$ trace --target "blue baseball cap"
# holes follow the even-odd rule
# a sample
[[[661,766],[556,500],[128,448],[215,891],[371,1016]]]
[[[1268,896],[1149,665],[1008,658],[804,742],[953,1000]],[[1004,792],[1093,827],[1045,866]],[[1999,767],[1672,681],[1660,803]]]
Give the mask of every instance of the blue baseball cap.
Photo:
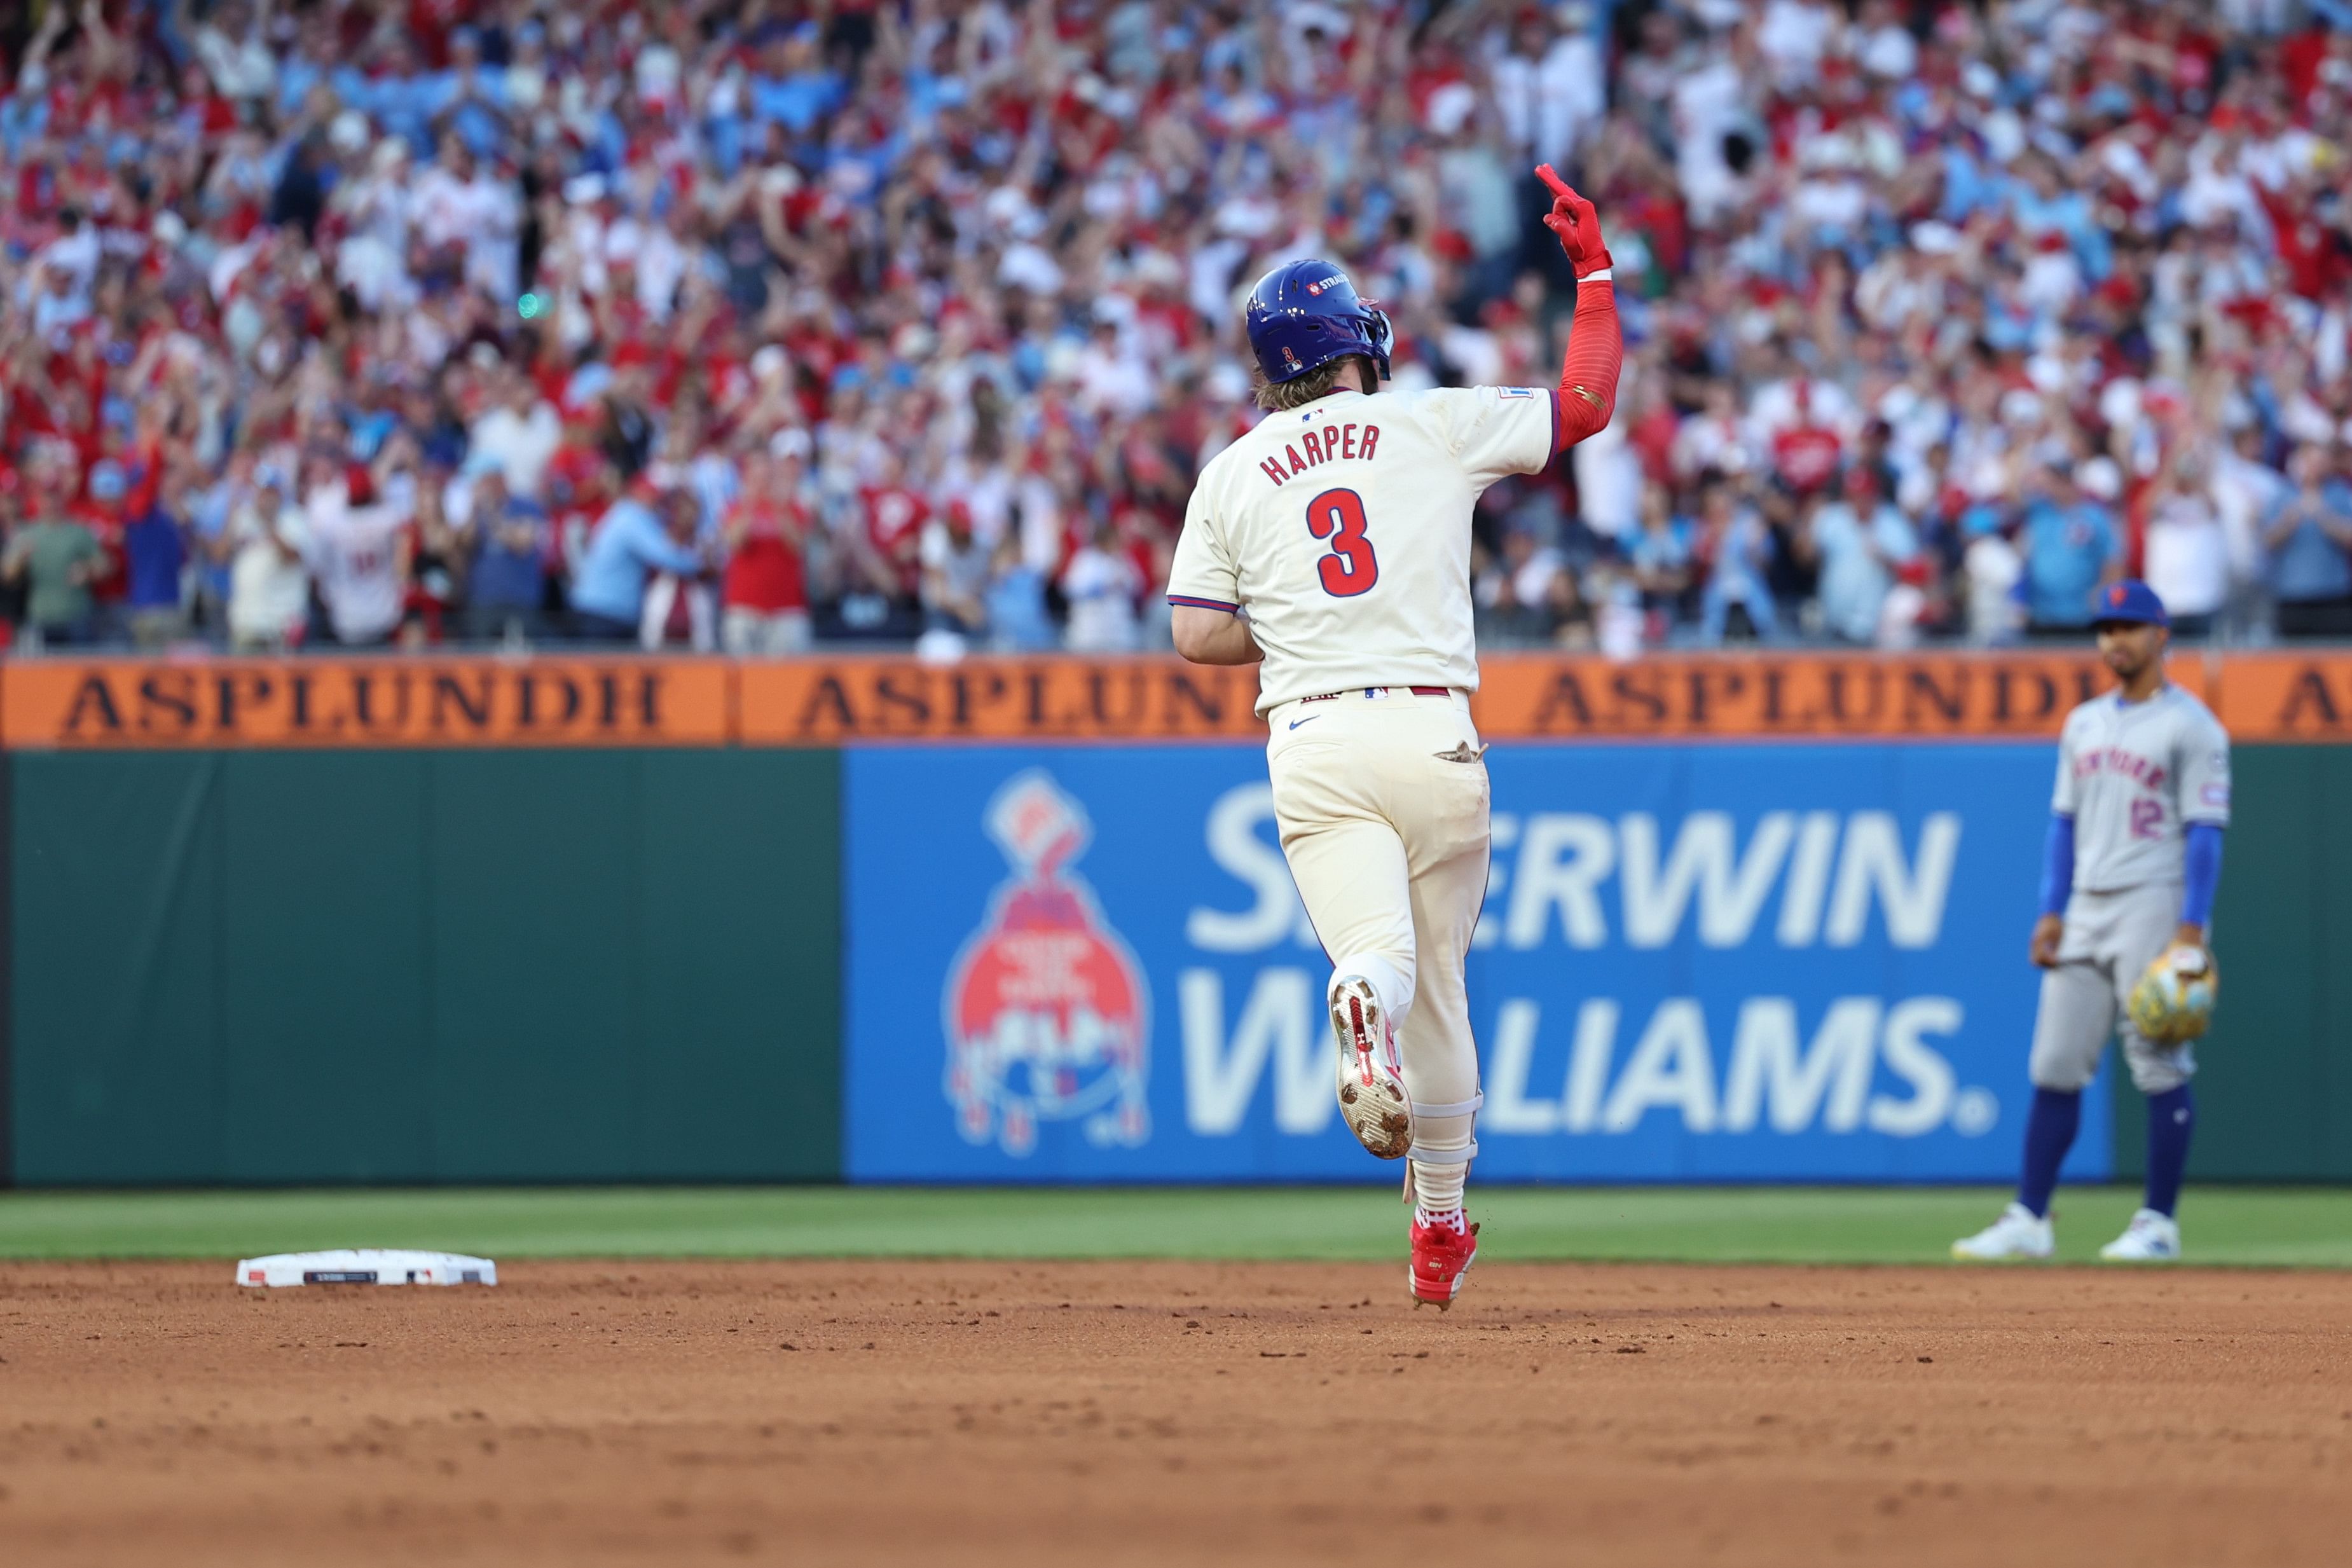
[[[2093,626],[2108,624],[2134,624],[2169,626],[2168,614],[2158,595],[2144,582],[2134,578],[2115,582],[2099,590],[2095,601]]]

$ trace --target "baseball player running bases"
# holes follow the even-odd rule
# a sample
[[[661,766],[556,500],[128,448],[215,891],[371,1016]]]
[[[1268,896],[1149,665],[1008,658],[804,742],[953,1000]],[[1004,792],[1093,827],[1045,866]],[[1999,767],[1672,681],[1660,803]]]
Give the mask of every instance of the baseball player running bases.
[[[2132,1081],[2148,1100],[2148,1139],[2145,1201],[2122,1236],[2101,1250],[2106,1260],[2150,1262],[2178,1259],[2181,1243],[2175,1214],[2193,1124],[2193,1051],[2187,1039],[2151,1038],[2131,994],[2154,963],[2210,982],[2213,968],[2205,942],[2230,809],[2230,744],[2223,727],[2201,702],[2164,678],[2168,616],[2157,595],[2144,584],[2126,580],[2100,589],[2095,626],[2101,658],[2118,679],[2117,690],[2076,707],[2063,725],[2032,961],[2044,971],[2029,1066],[2034,1089],[2017,1197],[1992,1226],[1953,1245],[1954,1256],[1970,1260],[2049,1258],[2055,1245],[2050,1207],[2060,1167],[2078,1129],[2082,1098],[2111,1033],[2118,1033]]]
[[[1373,1155],[1406,1159],[1412,1298],[1450,1305],[1478,1245],[1463,1202],[1481,1094],[1465,984],[1465,960],[1487,884],[1489,782],[1468,701],[1478,682],[1470,575],[1472,508],[1482,491],[1507,474],[1537,472],[1610,421],[1622,355],[1609,258],[1594,208],[1546,166],[1538,171],[1556,195],[1547,216],[1578,277],[1576,312],[1558,387],[1386,391],[1391,327],[1334,262],[1314,258],[1283,264],[1256,283],[1244,310],[1265,418],[1206,466],[1192,496],[1169,583],[1176,647],[1186,658],[1211,665],[1263,662],[1257,711],[1269,722],[1268,763],[1282,847],[1306,910],[1334,967],[1326,994],[1338,1046],[1338,1092],[1344,1121]]]

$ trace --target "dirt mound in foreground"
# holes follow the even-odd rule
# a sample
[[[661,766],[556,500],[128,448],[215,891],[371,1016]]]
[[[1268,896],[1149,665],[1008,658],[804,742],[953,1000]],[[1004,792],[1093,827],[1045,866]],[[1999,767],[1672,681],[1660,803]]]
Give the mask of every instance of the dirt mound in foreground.
[[[1452,1314],[1410,1309],[1396,1265],[870,1263],[506,1263],[497,1289],[238,1289],[217,1265],[0,1265],[0,1541],[12,1563],[1109,1563],[1405,1561],[1651,1563],[2342,1563],[2352,1522],[2352,1275],[1482,1265]]]

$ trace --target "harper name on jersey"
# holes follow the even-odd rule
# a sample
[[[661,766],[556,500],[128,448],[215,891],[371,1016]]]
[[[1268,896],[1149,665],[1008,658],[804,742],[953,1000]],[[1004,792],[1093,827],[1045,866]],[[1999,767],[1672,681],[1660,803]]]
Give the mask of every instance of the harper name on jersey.
[[[2200,700],[2178,686],[2168,684],[2144,702],[2129,703],[2114,693],[2083,703],[2070,713],[2060,737],[2061,761],[2052,809],[2075,820],[2074,889],[2103,893],[2183,879],[2186,825],[2201,822],[2226,826],[2230,815],[2230,761],[2227,731]]]
[[[1318,431],[1309,427],[1285,447],[1283,454],[1264,458],[1258,466],[1276,486],[1328,461],[1362,459],[1369,462],[1375,455],[1381,433],[1378,425],[1363,425],[1360,440],[1358,425],[1352,422],[1342,425],[1326,425]]]
[[[1480,493],[1507,474],[1541,472],[1557,450],[1557,406],[1549,395],[1521,388],[1475,387],[1361,393],[1343,388],[1298,408],[1273,413],[1204,467],[1192,496],[1168,585],[1171,602],[1230,611],[1247,604],[1253,635],[1263,654],[1258,713],[1285,702],[1353,688],[1420,685],[1475,689],[1478,682],[1469,586],[1472,510]]]

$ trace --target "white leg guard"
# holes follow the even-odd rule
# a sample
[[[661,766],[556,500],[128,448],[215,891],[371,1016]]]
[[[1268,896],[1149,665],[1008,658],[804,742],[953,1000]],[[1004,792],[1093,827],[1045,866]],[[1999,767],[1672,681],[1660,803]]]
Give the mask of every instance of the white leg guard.
[[[1335,992],[1339,980],[1349,975],[1360,976],[1370,984],[1392,1031],[1402,1027],[1414,999],[1414,978],[1410,959],[1402,967],[1389,957],[1369,951],[1348,953],[1335,960],[1333,978],[1327,989],[1327,999]]]
[[[1483,1104],[1482,1092],[1463,1102],[1415,1107],[1413,1143],[1409,1159],[1408,1201],[1431,1213],[1443,1213],[1462,1207],[1468,1164],[1477,1152],[1474,1131],[1475,1113]]]

